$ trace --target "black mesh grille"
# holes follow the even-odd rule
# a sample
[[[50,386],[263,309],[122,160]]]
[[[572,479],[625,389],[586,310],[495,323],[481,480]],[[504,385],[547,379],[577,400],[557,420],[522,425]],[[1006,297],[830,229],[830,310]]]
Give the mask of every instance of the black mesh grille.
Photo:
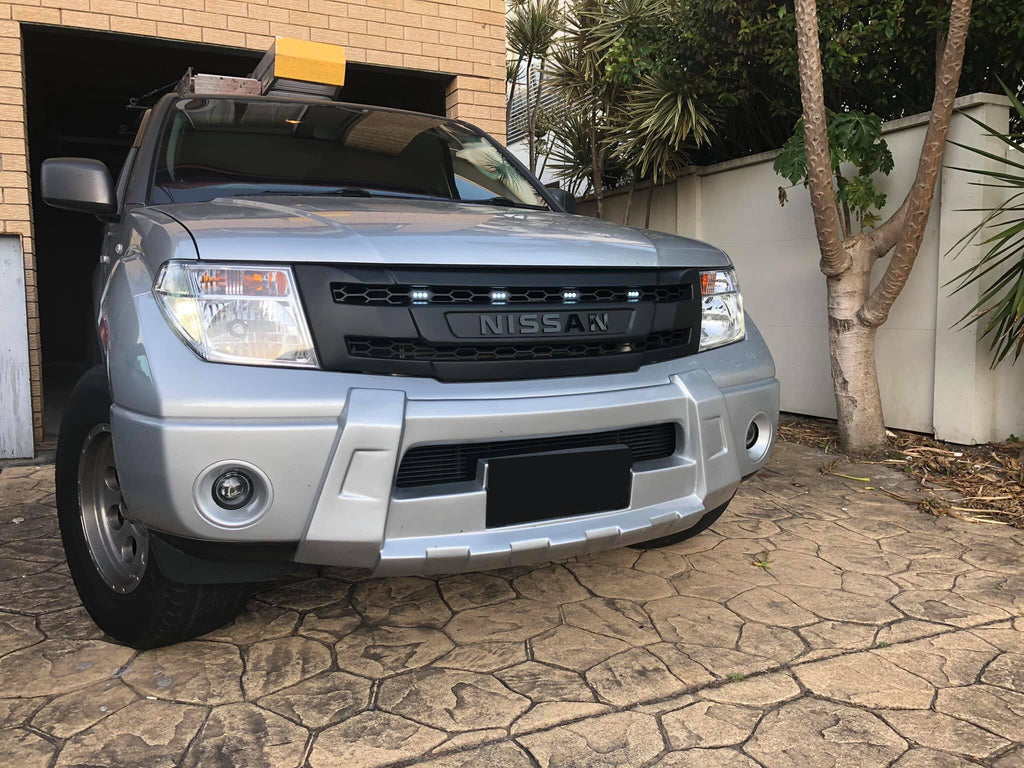
[[[674,424],[665,423],[596,433],[482,443],[418,446],[409,450],[402,459],[396,481],[396,487],[406,488],[473,480],[476,476],[478,460],[569,449],[622,444],[631,448],[633,463],[670,457],[676,450],[676,428]]]
[[[347,337],[348,353],[353,357],[386,360],[405,360],[439,362],[454,361],[489,361],[569,359],[642,352],[669,348],[688,343],[690,330],[684,329],[653,334],[639,339],[600,342],[596,341],[538,344],[479,344],[437,345],[414,339],[390,339],[379,337]]]
[[[672,302],[689,300],[692,296],[692,288],[689,284],[679,285],[624,287],[497,287],[507,295],[503,302],[509,304],[566,304],[563,294],[567,289],[576,293],[573,303],[629,302]],[[335,303],[366,306],[406,306],[412,304],[410,292],[415,289],[430,291],[429,305],[492,304],[492,287],[470,287],[382,285],[331,282],[331,291]],[[635,291],[632,296],[627,291]]]

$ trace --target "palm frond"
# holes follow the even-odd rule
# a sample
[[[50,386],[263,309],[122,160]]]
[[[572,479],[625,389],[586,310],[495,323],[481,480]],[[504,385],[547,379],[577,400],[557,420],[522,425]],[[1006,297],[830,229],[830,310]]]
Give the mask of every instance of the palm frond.
[[[988,339],[994,367],[1011,355],[1016,362],[1024,351],[1024,219],[1019,201],[1024,192],[1014,192],[999,204],[986,209],[981,221],[961,238],[949,252],[958,258],[973,241],[985,251],[981,257],[947,284],[956,284],[953,294],[975,284],[979,287],[979,298],[960,320],[961,325],[978,324],[982,330],[982,338]],[[1005,156],[976,147],[956,144],[986,159],[999,161],[1005,170],[963,169],[1003,183],[984,185],[1010,189],[1024,188],[1024,175],[1012,169],[1024,170],[1024,165],[1012,159],[1011,152],[1024,152],[1024,138],[1001,132],[972,117],[967,116],[986,131],[988,138],[1000,142],[1006,149]],[[1024,120],[1024,106],[1003,83],[1005,90],[1019,119]]]

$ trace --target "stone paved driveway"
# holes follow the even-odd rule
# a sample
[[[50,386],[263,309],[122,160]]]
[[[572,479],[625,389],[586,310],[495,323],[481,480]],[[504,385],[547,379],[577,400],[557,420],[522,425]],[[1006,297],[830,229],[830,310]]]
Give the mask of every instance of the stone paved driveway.
[[[643,553],[625,549],[542,567],[437,578],[367,579],[331,568],[261,593],[234,625],[194,642],[140,654],[104,640],[78,604],[55,536],[51,468],[5,469],[0,479],[0,766],[330,766],[519,767],[656,766],[660,768],[818,768],[1024,767],[1024,532],[928,516],[852,481],[817,472],[827,457],[807,447],[781,445],[769,469],[747,484],[714,530],[674,548]],[[907,480],[873,466],[845,470],[893,489],[907,488]]]

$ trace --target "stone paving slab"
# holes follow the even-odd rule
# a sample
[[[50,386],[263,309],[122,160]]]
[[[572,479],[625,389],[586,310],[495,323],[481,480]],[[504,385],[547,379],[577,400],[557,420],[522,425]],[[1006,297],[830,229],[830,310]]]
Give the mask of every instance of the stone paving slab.
[[[1024,531],[929,516],[853,481],[818,472],[829,457],[808,447],[782,443],[768,468],[745,484],[721,521],[698,538],[658,551],[623,549],[541,566],[432,578],[371,579],[346,569],[326,568],[259,593],[235,623],[195,641],[141,653],[119,646],[96,629],[77,601],[58,543],[51,466],[0,470],[0,766],[249,766],[318,768],[421,765],[436,768],[588,768],[595,766],[662,768],[909,768],[1024,768]],[[913,492],[909,479],[876,464],[840,470],[898,493]]]

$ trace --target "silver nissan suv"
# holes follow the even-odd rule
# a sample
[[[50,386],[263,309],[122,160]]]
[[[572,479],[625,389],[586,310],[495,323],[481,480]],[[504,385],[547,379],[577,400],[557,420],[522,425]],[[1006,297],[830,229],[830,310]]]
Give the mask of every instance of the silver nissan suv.
[[[572,196],[544,187],[506,150],[472,125],[442,117],[310,99],[274,97],[183,97],[170,93],[150,110],[116,184],[101,162],[78,158],[47,159],[42,170],[43,198],[51,205],[98,215],[107,224],[95,284],[95,327],[101,359],[76,385],[61,426],[56,465],[59,520],[68,562],[83,603],[103,631],[136,648],[161,645],[205,633],[233,618],[256,586],[302,564],[357,567],[377,575],[447,573],[543,562],[625,545],[659,546],[693,535],[716,521],[743,480],[765,464],[775,437],[780,396],[772,356],[744,309],[732,263],[718,247],[575,215]]]

